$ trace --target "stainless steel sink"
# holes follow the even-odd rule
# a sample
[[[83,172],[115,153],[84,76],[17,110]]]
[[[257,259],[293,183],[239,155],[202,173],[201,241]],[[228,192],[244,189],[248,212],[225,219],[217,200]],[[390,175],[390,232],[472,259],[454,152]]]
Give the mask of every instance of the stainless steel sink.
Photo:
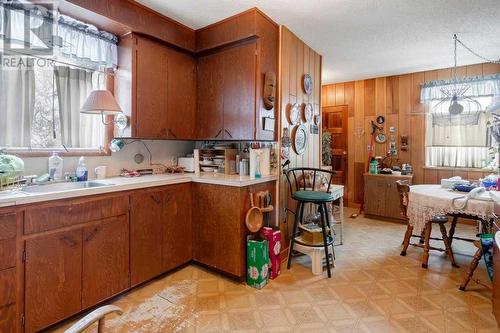
[[[30,193],[47,193],[63,191],[82,189],[100,187],[107,186],[111,186],[115,184],[110,183],[94,181],[86,181],[84,182],[75,182],[57,183],[38,185],[26,186],[21,189],[21,192]]]

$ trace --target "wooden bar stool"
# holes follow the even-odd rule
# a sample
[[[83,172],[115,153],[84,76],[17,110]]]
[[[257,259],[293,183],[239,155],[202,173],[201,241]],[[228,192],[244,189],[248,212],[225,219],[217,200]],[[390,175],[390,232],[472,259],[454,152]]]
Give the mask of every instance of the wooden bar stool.
[[[329,215],[327,205],[335,200],[333,195],[329,193],[335,173],[327,170],[312,168],[291,168],[285,173],[289,186],[291,197],[297,202],[297,206],[290,245],[287,266],[288,270],[291,265],[292,255],[294,248],[294,244],[297,243],[303,246],[314,247],[323,247],[326,260],[327,271],[329,279],[331,276],[329,247],[332,249],[332,262],[334,258],[334,247],[333,249],[334,235],[330,223]],[[310,244],[302,241],[298,233],[298,226],[303,222],[304,208],[305,204],[314,204],[317,208],[321,216],[320,221],[323,237],[323,244]]]
[[[413,235],[413,226],[409,224],[409,219],[407,214],[409,191],[410,193],[410,187],[408,181],[398,180],[396,183],[400,198],[400,203],[401,213],[408,223],[403,242],[403,248],[400,254],[401,256],[405,256],[409,245],[417,247],[423,248],[424,252],[422,258],[422,267],[427,269],[428,265],[429,251],[432,250],[442,251],[446,252],[451,262],[453,267],[459,267],[455,261],[453,253],[445,225],[448,221],[448,217],[445,215],[439,215],[433,216],[431,220],[425,224],[426,225],[422,235]],[[432,227],[433,224],[438,224],[442,235],[442,238],[431,237]],[[445,245],[445,249],[434,247],[430,245],[430,240],[438,240],[443,241]],[[418,243],[411,243],[411,237],[417,237],[421,241]]]

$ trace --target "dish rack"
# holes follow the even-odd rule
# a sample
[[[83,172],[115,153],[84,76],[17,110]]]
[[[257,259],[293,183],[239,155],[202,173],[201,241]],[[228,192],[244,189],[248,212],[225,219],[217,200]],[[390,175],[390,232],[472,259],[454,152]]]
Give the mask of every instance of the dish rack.
[[[214,172],[226,174],[230,175],[232,174],[236,174],[236,156],[238,153],[238,149],[227,148],[223,149],[199,149],[199,163],[201,172]]]
[[[0,192],[3,191],[11,191],[19,189],[23,186],[24,182],[24,180],[22,176],[5,176],[1,174],[0,175]]]

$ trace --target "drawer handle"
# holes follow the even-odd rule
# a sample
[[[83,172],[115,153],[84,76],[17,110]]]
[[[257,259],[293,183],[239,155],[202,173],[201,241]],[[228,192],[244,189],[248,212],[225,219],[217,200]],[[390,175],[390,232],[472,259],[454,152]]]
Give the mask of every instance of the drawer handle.
[[[62,240],[65,242],[71,247],[75,247],[77,244],[77,242],[72,239],[72,238],[68,236],[64,236],[63,235]]]
[[[92,240],[99,231],[100,229],[100,227],[98,226],[94,228],[85,239],[85,241],[86,243]]]

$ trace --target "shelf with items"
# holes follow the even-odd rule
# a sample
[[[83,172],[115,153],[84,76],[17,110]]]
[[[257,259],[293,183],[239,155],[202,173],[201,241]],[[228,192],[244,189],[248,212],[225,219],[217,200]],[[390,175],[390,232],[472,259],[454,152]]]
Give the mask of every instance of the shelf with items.
[[[200,172],[210,172],[227,174],[229,175],[236,174],[237,169],[236,166],[236,157],[238,153],[238,149],[228,148],[223,149],[199,149],[199,162]]]

